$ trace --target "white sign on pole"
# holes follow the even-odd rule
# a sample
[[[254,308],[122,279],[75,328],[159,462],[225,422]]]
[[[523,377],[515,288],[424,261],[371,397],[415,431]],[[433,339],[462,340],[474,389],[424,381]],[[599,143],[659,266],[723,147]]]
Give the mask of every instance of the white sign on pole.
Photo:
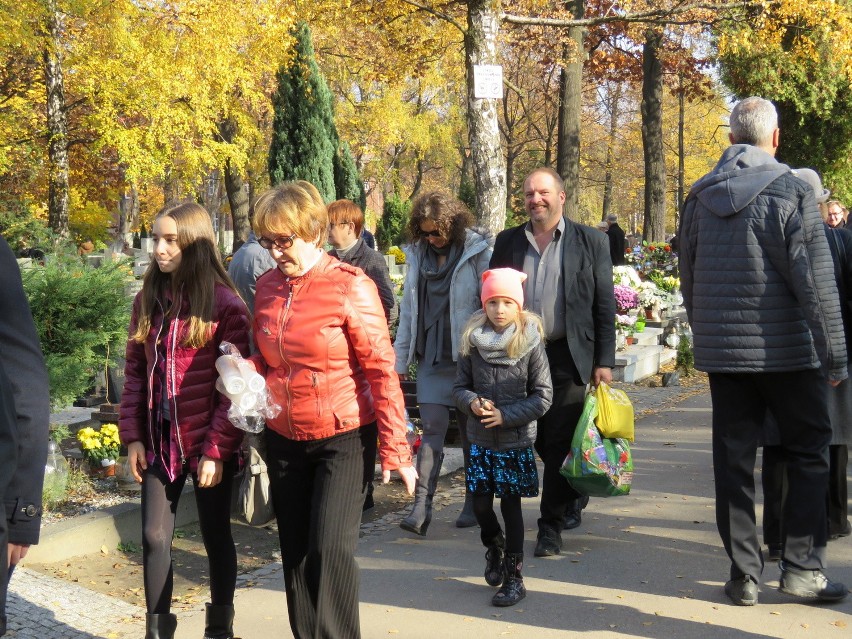
[[[503,89],[502,66],[498,65],[474,65],[473,69],[474,73],[474,97],[478,99],[501,99],[503,96]]]

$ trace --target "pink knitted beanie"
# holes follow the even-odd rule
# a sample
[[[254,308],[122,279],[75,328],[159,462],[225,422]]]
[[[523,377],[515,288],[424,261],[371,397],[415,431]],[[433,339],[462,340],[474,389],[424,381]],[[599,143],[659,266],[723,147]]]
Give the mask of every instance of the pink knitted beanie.
[[[526,274],[511,268],[498,268],[485,271],[482,276],[481,300],[484,307],[489,298],[498,297],[509,298],[517,303],[519,308],[523,309],[524,301],[523,284],[527,278]]]

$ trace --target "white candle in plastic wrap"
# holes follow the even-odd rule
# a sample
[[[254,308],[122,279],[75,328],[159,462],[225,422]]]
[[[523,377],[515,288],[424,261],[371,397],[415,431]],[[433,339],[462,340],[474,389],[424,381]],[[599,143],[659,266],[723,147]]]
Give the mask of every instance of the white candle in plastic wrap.
[[[215,388],[221,393],[230,399],[244,414],[250,411],[256,407],[259,398],[258,394],[252,392],[246,389],[238,393],[232,393],[228,392],[223,382],[221,377],[216,380]]]
[[[215,366],[221,377],[220,378],[228,394],[236,395],[244,391],[247,385],[245,379],[241,376],[239,368],[235,358],[229,355],[222,355],[216,361]]]
[[[251,410],[257,405],[258,399],[258,394],[246,390],[237,397],[231,400],[239,406],[239,407],[243,413]]]
[[[244,360],[239,362],[238,367],[243,378],[246,382],[249,390],[253,393],[261,393],[265,388],[265,381],[263,377],[255,371],[251,364],[250,364]]]

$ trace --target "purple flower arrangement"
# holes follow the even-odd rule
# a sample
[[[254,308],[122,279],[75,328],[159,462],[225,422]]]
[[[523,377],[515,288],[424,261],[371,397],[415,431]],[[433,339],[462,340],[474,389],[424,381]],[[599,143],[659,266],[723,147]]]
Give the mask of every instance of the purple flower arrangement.
[[[624,314],[631,309],[637,308],[639,304],[639,297],[637,292],[630,287],[623,285],[614,285],[614,293],[616,305],[619,313]]]

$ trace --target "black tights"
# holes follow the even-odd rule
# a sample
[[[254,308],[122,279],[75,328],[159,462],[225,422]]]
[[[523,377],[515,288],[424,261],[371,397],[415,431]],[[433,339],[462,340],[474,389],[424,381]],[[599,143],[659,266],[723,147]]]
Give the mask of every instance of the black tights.
[[[178,502],[188,474],[182,474],[170,483],[162,467],[149,466],[143,475],[142,492],[143,570],[147,613],[164,614],[169,613],[173,587],[173,569],[171,548]],[[233,603],[237,571],[237,556],[231,532],[230,517],[231,494],[235,467],[233,463],[224,463],[222,482],[211,488],[197,488],[197,475],[192,475],[196,487],[194,492],[201,532],[209,563],[211,600],[214,605],[229,605]]]
[[[505,549],[507,553],[523,553],[524,526],[520,495],[500,497],[500,507],[504,522],[506,545]],[[493,508],[494,495],[473,493],[473,510],[481,529],[481,537],[484,545],[490,545],[490,541],[500,530],[499,522]]]

